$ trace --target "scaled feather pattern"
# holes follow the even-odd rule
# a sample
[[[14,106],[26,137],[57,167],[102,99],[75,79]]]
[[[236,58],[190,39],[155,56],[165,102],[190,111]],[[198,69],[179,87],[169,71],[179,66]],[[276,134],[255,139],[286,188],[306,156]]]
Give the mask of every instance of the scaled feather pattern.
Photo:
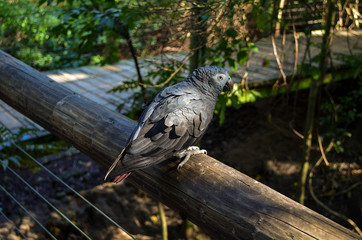
[[[142,113],[137,125],[130,136],[125,147],[109,169],[105,179],[109,176],[116,182],[121,182],[129,175],[131,171],[148,167],[166,160],[174,156],[195,144],[201,139],[212,119],[214,110],[218,95],[224,91],[231,91],[233,87],[233,83],[228,73],[224,68],[216,66],[199,67],[183,81],[177,84],[166,88],[158,94]]]

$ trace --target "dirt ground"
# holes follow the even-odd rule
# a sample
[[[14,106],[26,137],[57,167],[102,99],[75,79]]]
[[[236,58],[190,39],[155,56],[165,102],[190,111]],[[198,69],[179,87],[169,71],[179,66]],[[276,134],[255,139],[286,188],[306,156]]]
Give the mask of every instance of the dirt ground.
[[[302,155],[302,139],[293,132],[291,126],[297,131],[302,132],[305,116],[307,93],[301,92],[298,97],[297,108],[294,107],[294,96],[269,98],[243,105],[239,110],[227,109],[225,122],[221,127],[216,116],[201,143],[202,147],[208,150],[209,155],[233,167],[293,199],[297,199],[298,180]],[[126,181],[117,185],[102,182],[106,169],[99,166],[84,154],[78,154],[70,157],[47,156],[39,160],[56,174],[131,233],[138,239],[161,239],[161,230],[158,203]],[[347,153],[341,154],[331,153],[327,155],[329,161],[336,164],[336,168],[319,167],[315,174],[314,189],[317,195],[326,205],[352,219],[361,227],[362,223],[361,205],[362,201],[361,170],[362,162],[360,130],[357,124],[352,135],[351,143],[347,143]],[[19,174],[31,184],[93,239],[130,239],[127,235],[43,171],[32,172],[23,169]],[[85,239],[71,225],[60,218],[58,214],[26,189],[26,187],[7,170],[0,179],[0,184],[6,188],[44,224],[57,239]],[[7,196],[0,191],[0,208],[29,239],[51,239],[48,235]],[[165,207],[169,235],[169,239],[185,239],[185,234],[191,239],[211,239],[194,225],[185,230],[186,222],[174,211]],[[16,240],[22,238],[4,218],[0,216],[0,239]],[[307,206],[351,229],[348,224],[319,207],[308,194],[306,201]],[[316,144],[312,151],[312,165],[320,155]]]

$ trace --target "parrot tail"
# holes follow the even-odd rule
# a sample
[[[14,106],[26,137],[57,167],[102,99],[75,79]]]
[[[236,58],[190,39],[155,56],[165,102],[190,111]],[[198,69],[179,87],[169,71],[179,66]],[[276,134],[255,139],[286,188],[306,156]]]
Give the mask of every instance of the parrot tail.
[[[110,167],[106,175],[105,176],[104,180],[106,180],[108,176],[111,172],[117,165],[121,159],[122,159],[126,148],[124,148],[113,163]],[[123,180],[128,176],[129,175],[127,175]],[[124,173],[123,175],[119,175],[121,176],[125,175]]]
[[[116,184],[121,182],[127,178],[131,173],[132,172],[129,172],[118,176],[113,179],[113,182],[116,183]]]

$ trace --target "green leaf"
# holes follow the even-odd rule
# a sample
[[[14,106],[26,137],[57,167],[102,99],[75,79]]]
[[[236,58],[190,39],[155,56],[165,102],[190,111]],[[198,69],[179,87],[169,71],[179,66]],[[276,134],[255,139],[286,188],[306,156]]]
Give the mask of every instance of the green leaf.
[[[258,52],[258,48],[257,47],[254,43],[250,42],[248,42],[247,45],[250,50],[256,53]]]
[[[103,16],[100,21],[100,23],[99,23],[101,27],[105,27],[109,29],[113,29],[114,25],[114,22],[112,18],[111,20],[111,18],[107,16]]]
[[[238,68],[237,61],[236,62],[233,58],[229,58],[228,61],[230,67],[232,71],[235,71],[233,72],[237,71]]]
[[[237,54],[237,62],[240,64],[238,65],[243,65],[248,59],[248,55],[247,51],[239,51]]]
[[[205,14],[201,16],[202,20],[207,21],[210,17],[210,15],[209,14]]]
[[[235,30],[236,29],[230,28],[225,32],[225,35],[232,38],[236,38],[238,35],[237,31]]]
[[[17,156],[11,156],[8,158],[11,162],[15,163],[17,166],[21,166],[20,165],[19,159],[20,157],[16,155]]]
[[[263,66],[264,67],[268,67],[270,65],[271,61],[268,59],[263,59],[262,67]]]
[[[6,158],[5,160],[1,160],[1,164],[4,170],[6,170],[9,164],[9,162]]]
[[[311,69],[311,75],[314,80],[318,80],[320,78],[320,74],[321,74],[319,69],[318,68],[313,66]]]

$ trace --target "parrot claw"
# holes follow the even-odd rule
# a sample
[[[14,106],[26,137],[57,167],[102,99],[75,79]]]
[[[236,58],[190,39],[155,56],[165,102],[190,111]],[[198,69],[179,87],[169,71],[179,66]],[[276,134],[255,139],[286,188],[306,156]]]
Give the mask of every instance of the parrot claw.
[[[184,151],[190,151],[199,150],[201,149],[197,146],[190,146]]]
[[[200,150],[200,148],[196,146],[191,146],[187,148],[187,149],[180,152],[174,155],[176,157],[181,158],[179,159],[183,158],[183,160],[178,164],[177,169],[178,170],[189,160],[192,155],[201,154],[207,154],[207,151],[203,149]]]

